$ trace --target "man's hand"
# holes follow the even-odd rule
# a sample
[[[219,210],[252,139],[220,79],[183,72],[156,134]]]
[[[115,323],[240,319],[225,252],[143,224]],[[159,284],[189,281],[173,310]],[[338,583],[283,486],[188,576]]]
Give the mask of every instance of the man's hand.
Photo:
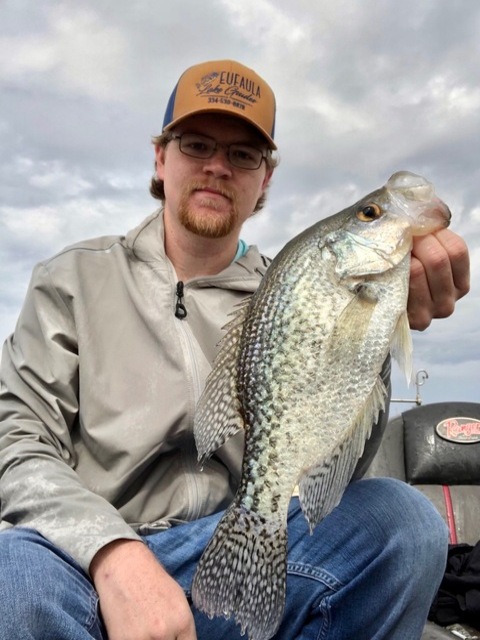
[[[408,315],[411,329],[424,330],[429,326],[433,318],[445,318],[453,313],[456,301],[468,293],[470,286],[469,256],[467,247],[463,239],[449,229],[444,229],[433,234],[414,238],[410,276],[410,284],[408,304]]]
[[[129,540],[118,540],[107,545],[96,554],[90,566],[90,572],[100,599],[100,608],[107,631],[109,640],[196,640],[194,620],[189,605],[181,588],[162,567],[152,553],[142,542]]]

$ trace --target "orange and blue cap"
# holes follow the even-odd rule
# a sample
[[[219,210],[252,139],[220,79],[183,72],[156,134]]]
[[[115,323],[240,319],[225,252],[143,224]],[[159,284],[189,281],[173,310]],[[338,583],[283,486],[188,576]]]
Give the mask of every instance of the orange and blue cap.
[[[277,148],[274,142],[276,102],[274,94],[270,86],[253,70],[233,60],[221,60],[201,63],[187,69],[181,76],[168,102],[163,124],[163,131],[168,131],[184,119],[195,114],[215,112],[233,115],[242,119],[255,127],[266,139],[271,149]]]

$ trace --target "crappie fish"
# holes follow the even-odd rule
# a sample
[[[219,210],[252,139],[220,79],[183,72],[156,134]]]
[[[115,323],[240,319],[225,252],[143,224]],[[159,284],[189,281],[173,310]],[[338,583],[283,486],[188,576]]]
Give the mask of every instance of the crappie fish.
[[[300,504],[311,529],[337,505],[350,480],[373,426],[385,404],[386,390],[379,374],[390,351],[411,372],[411,340],[406,311],[412,238],[447,226],[451,215],[446,205],[435,196],[433,186],[420,176],[405,171],[394,173],[385,185],[338,214],[320,221],[290,241],[272,262],[257,291],[240,306],[227,330],[197,409],[194,430],[200,463],[204,461],[240,428],[246,430],[241,482],[232,504],[224,514],[202,556],[193,581],[193,602],[210,616],[232,616],[251,640],[269,640],[278,629],[284,609],[286,577],[287,511],[294,487],[298,485]]]

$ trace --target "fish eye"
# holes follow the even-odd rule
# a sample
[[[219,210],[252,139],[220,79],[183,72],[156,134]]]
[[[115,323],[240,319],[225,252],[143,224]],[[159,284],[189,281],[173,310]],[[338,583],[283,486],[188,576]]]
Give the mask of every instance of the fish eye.
[[[381,217],[382,213],[381,209],[375,202],[370,204],[366,205],[356,213],[357,217],[360,221],[367,222],[371,222]]]

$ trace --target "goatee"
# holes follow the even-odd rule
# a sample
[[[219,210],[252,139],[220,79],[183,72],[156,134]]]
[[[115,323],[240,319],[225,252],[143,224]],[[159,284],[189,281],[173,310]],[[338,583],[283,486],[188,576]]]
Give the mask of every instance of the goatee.
[[[180,222],[189,231],[205,238],[220,238],[228,236],[236,226],[238,219],[238,211],[235,192],[223,186],[213,185],[209,185],[199,182],[193,182],[186,185],[180,200],[178,213]],[[202,208],[199,212],[194,206],[190,206],[189,201],[190,197],[195,191],[204,189],[206,188],[212,188],[230,201],[230,206],[228,210],[214,197],[209,198],[206,192],[202,202]]]

